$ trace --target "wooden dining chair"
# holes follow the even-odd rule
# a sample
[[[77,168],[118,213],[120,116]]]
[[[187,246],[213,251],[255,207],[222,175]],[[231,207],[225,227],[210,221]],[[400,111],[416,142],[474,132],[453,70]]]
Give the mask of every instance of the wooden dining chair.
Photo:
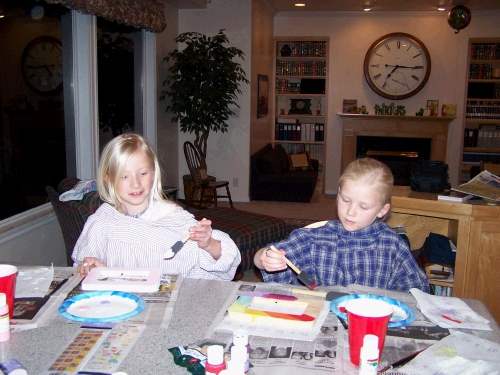
[[[194,185],[188,198],[186,195],[186,207],[189,208],[190,206],[198,208],[202,207],[202,204],[213,203],[217,208],[217,198],[228,198],[231,208],[234,208],[229,188],[229,181],[218,181],[213,179],[208,176],[206,163],[204,158],[201,157],[194,145],[187,140],[184,144],[184,153],[192,179]],[[218,195],[217,189],[225,188],[227,195]],[[199,193],[199,199],[196,202],[195,197]],[[197,204],[193,205],[195,201]]]

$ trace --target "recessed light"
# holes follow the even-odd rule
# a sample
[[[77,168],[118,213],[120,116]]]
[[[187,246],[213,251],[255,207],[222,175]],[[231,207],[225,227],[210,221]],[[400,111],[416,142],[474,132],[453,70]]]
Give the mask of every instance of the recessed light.
[[[294,5],[298,7],[305,7],[306,4],[304,3],[295,3]]]
[[[438,9],[440,11],[444,11],[447,9],[443,6],[438,6],[437,10]]]

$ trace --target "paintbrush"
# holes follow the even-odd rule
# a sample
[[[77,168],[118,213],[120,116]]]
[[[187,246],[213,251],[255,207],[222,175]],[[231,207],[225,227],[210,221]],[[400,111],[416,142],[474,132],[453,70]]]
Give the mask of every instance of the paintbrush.
[[[305,286],[311,290],[315,288],[317,284],[307,273],[303,272],[299,269],[291,262],[285,257],[284,260],[285,262],[297,275],[298,280],[302,282]],[[280,254],[281,254],[273,245],[269,248],[274,252]]]
[[[184,245],[189,239],[190,237],[190,232],[188,232],[183,238],[175,243],[174,244],[169,251],[164,254],[164,259],[168,259],[173,257]],[[202,220],[206,220],[204,217]]]

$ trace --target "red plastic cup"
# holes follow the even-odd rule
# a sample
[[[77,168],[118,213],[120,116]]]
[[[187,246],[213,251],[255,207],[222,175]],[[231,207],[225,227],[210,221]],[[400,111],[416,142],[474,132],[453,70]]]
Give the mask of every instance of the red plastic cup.
[[[10,265],[0,264],[0,293],[5,293],[7,303],[9,307],[9,314],[10,318],[12,320],[14,309],[15,285],[18,271],[17,267]]]
[[[360,360],[360,350],[363,344],[363,339],[365,335],[370,334],[376,335],[378,338],[379,360],[382,355],[388,323],[393,312],[393,307],[389,304],[381,300],[366,298],[360,298],[347,301],[345,308],[347,312],[348,322],[348,331],[350,359],[354,365],[359,366]]]

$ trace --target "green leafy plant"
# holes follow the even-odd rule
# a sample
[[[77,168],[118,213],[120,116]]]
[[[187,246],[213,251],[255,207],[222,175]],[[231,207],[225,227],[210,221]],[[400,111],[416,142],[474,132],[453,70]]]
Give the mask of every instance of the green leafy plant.
[[[240,82],[249,83],[241,66],[238,62],[232,61],[236,57],[243,59],[244,53],[237,48],[225,46],[229,41],[222,28],[215,36],[211,37],[195,32],[188,32],[180,34],[174,41],[187,45],[182,51],[176,50],[169,53],[163,60],[167,62],[173,59],[173,65],[169,67],[169,77],[162,82],[165,89],[161,91],[160,100],[170,99],[170,103],[166,108],[166,112],[173,114],[172,121],[179,122],[181,131],[195,134],[194,144],[202,157],[206,158],[207,139],[211,131],[226,133],[228,126],[226,122],[234,113],[230,106],[240,107],[236,102],[237,94],[241,94]]]

